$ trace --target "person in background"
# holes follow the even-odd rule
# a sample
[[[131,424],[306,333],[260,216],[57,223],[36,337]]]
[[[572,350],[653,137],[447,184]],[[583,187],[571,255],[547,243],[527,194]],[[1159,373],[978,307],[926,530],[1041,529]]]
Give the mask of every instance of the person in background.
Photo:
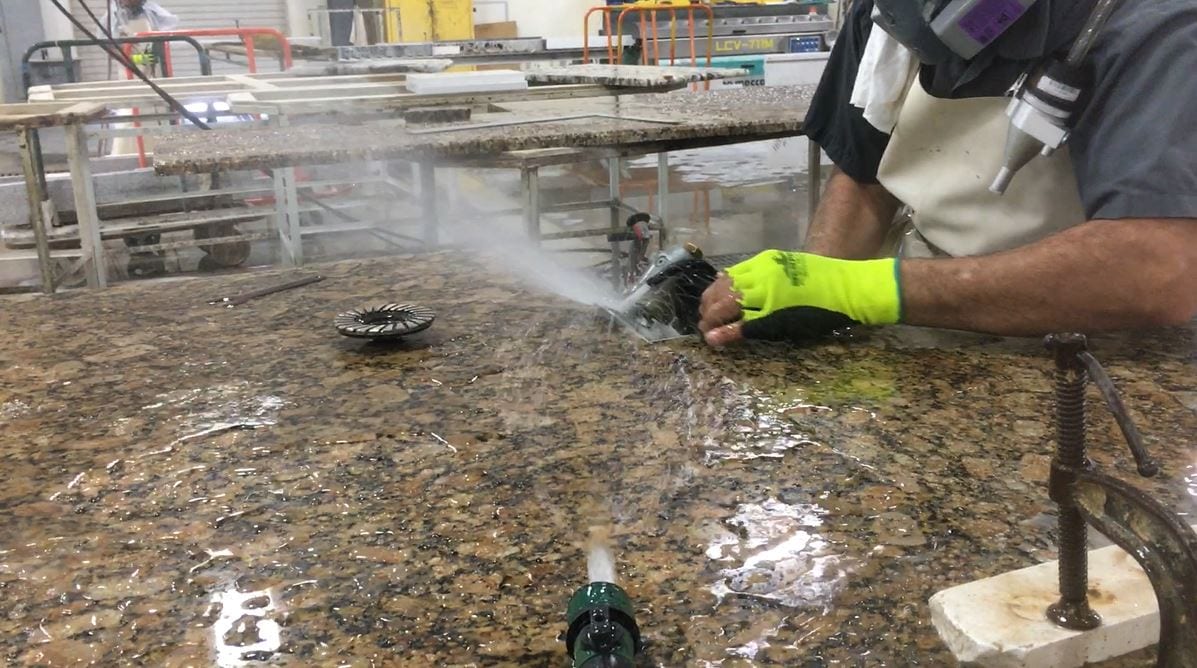
[[[329,12],[330,33],[332,46],[337,47],[350,45],[354,22],[355,0],[328,0],[327,5]]]
[[[152,0],[109,0],[108,10],[101,20],[105,30],[114,37],[129,37],[145,32],[168,31],[177,29],[180,24],[179,18]],[[143,46],[134,49],[133,58],[135,63],[146,70],[149,75],[154,76],[159,65],[165,59],[165,47],[159,44],[151,46]]]
[[[357,0],[357,6],[363,13],[367,42],[371,45],[383,42],[383,32],[386,11],[385,13],[384,0]]]
[[[331,42],[333,46],[348,46],[352,44],[352,35],[356,17],[355,9],[361,10],[366,34],[366,44],[376,44],[382,41],[383,19],[379,10],[383,9],[383,0],[328,0],[328,4]]]

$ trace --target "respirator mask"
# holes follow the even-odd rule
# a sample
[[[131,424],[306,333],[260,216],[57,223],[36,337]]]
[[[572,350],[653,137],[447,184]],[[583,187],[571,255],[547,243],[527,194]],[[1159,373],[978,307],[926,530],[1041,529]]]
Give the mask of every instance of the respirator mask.
[[[920,62],[926,65],[942,65],[954,59],[971,60],[1002,35],[1035,4],[1037,0],[875,0],[874,23],[913,53]]]
[[[1012,98],[1006,110],[1010,123],[1004,164],[989,189],[996,194],[1004,193],[1017,172],[1038,155],[1049,156],[1066,143],[1088,84],[1081,66],[1096,36],[1119,0],[1097,0],[1093,11],[1067,57],[1047,56],[1024,73],[1008,93]],[[965,67],[996,42],[1040,0],[875,0],[873,22],[911,52],[924,65]],[[1039,12],[1041,18],[1051,12]]]

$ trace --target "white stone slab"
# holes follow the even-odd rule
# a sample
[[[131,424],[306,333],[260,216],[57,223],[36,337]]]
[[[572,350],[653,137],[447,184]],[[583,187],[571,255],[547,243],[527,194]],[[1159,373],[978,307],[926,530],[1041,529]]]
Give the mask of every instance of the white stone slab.
[[[406,87],[412,94],[441,94],[474,93],[519,90],[524,90],[528,88],[527,78],[521,72],[510,70],[485,70],[483,71],[426,74],[422,73],[409,74],[406,79]]]
[[[1158,605],[1150,582],[1137,562],[1118,546],[1112,546],[1089,552],[1090,605],[1103,617],[1103,626],[1088,632],[1067,631],[1047,621],[1045,609],[1059,598],[1057,562],[1051,562],[973,582],[939,592],[930,598],[932,620],[941,637],[961,662],[974,662],[982,666],[1000,668],[1073,668],[1127,654],[1157,644],[1160,627]]]

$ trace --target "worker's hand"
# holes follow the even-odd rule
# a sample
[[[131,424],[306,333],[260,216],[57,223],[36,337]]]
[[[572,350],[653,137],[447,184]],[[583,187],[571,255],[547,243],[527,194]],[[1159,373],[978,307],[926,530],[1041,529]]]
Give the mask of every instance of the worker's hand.
[[[734,326],[741,320],[743,313],[739,302],[740,296],[734,289],[730,277],[724,273],[720,273],[715,282],[706,289],[702,296],[699,311],[700,317],[699,330],[712,345],[725,345],[731,341],[716,343],[711,340],[712,333],[716,331]]]
[[[134,64],[140,67],[152,66],[156,64],[157,61],[155,55],[151,52],[145,52],[141,53],[136,53],[131,57]]]
[[[802,253],[767,251],[733,267],[707,291],[702,304],[700,330],[711,345],[722,346],[744,339],[807,341],[853,324],[880,325],[898,323],[901,317],[901,301],[896,259],[849,261]]]

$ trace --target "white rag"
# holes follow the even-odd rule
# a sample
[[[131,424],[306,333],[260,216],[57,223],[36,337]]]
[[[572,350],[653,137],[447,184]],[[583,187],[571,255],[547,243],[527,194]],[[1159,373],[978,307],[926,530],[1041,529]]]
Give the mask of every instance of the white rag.
[[[862,109],[865,120],[882,132],[890,135],[897,124],[899,112],[918,71],[918,62],[913,53],[903,46],[875,23],[865,47],[850,101],[852,105]]]

